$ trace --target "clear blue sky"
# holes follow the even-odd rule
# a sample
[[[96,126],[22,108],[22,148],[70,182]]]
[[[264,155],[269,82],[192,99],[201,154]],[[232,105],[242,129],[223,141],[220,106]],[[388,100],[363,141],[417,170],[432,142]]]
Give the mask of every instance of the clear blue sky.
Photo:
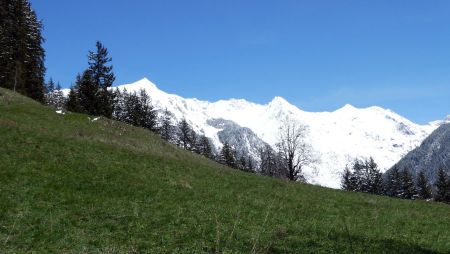
[[[123,1],[95,0],[62,1],[58,0],[31,0],[32,4],[45,26],[47,76],[59,81],[66,87],[72,83],[77,73],[86,68],[88,50],[93,49],[96,40],[102,41],[110,51],[117,77],[116,84],[130,83],[146,76],[163,90],[183,96],[213,101],[228,98],[241,98],[260,103],[267,103],[275,96],[281,96],[302,109],[310,111],[332,111],[348,103],[358,107],[377,105],[391,109],[419,123],[443,118],[450,113],[450,1],[418,0],[384,0],[370,1],[348,0],[311,1],[291,0],[162,0],[158,1],[138,0]]]

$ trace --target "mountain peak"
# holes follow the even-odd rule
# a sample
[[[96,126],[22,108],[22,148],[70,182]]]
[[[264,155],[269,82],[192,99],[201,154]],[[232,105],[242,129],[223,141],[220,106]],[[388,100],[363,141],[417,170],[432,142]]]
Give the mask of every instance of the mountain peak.
[[[275,96],[269,104],[270,105],[292,105],[289,102],[282,97],[278,96]]]
[[[156,88],[157,90],[157,87],[153,82],[148,79],[148,78],[145,77],[141,79],[131,84],[131,85],[136,86],[140,86],[144,88]]]

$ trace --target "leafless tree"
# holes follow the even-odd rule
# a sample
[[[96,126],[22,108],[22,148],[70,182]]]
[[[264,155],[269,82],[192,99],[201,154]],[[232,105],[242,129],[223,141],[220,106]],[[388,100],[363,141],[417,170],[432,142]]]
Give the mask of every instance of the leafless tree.
[[[310,165],[316,161],[312,147],[307,141],[307,137],[309,130],[307,126],[299,122],[287,117],[283,122],[279,130],[279,137],[277,147],[282,158],[282,162],[289,180],[294,181],[301,181],[305,182],[306,180],[303,174],[302,169],[306,166]]]

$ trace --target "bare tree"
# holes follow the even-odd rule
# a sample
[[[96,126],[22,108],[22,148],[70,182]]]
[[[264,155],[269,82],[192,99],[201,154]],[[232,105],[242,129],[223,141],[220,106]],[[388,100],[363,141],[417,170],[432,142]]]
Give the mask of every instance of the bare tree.
[[[311,145],[307,141],[307,136],[309,131],[307,126],[304,125],[287,117],[282,124],[279,131],[279,139],[277,145],[282,162],[287,174],[287,178],[292,181],[306,181],[306,180],[302,172],[303,167],[310,165],[316,161]]]

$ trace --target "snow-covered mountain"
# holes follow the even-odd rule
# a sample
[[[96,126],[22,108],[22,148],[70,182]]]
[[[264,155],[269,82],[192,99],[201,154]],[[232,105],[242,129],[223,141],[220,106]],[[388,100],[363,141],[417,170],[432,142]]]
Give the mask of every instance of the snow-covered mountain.
[[[236,145],[246,146],[251,154],[256,156],[257,148],[266,143],[274,146],[277,141],[278,131],[281,123],[287,116],[304,124],[309,127],[309,140],[320,159],[316,164],[303,170],[309,181],[313,183],[334,188],[340,188],[340,174],[347,164],[356,157],[365,158],[372,156],[384,172],[410,151],[419,146],[422,141],[441,124],[446,121],[436,121],[424,126],[416,124],[390,110],[377,107],[372,107],[359,109],[349,105],[332,112],[309,112],[303,111],[280,97],[276,97],[266,105],[257,104],[240,99],[221,100],[216,102],[212,102],[183,98],[177,95],[167,93],[158,89],[156,85],[144,78],[132,84],[122,85],[118,89],[125,89],[130,92],[145,89],[151,98],[154,105],[160,109],[167,109],[173,113],[176,120],[186,119],[196,132],[202,133],[213,141],[216,148],[221,148],[223,139],[234,133],[238,133],[240,137]]]

